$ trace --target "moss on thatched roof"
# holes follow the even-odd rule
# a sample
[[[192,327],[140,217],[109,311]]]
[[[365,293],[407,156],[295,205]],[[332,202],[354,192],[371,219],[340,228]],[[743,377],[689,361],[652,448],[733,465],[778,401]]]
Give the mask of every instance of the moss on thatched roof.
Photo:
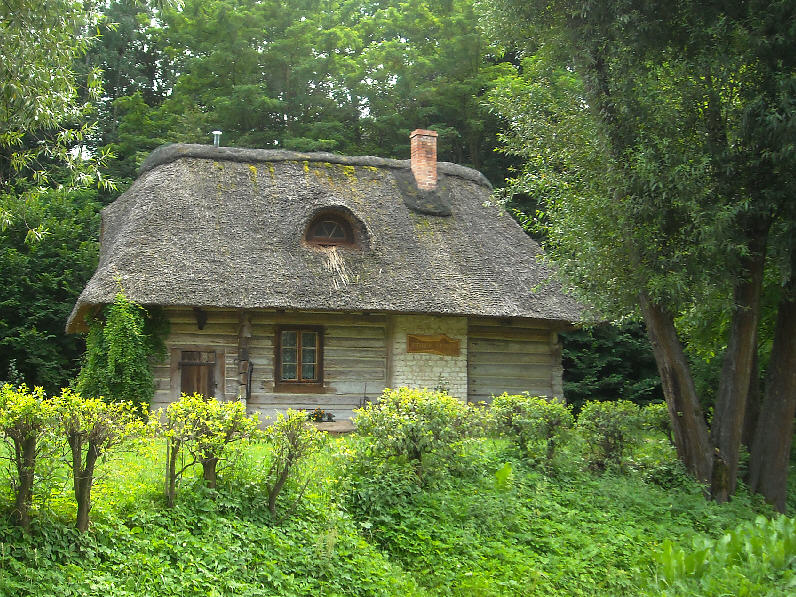
[[[130,298],[142,304],[225,308],[422,313],[531,318],[564,322],[578,320],[581,308],[552,281],[549,267],[537,259],[540,249],[504,210],[488,202],[492,188],[480,172],[452,164],[440,163],[438,189],[423,195],[406,182],[410,162],[390,159],[172,144],[157,150],[144,162],[139,176],[130,189],[103,210],[103,228],[99,266],[79,298],[67,325],[68,331],[82,330],[84,315],[94,306],[111,302],[120,285]],[[335,211],[353,222],[357,246],[328,248],[309,245],[303,235],[315,215]]]

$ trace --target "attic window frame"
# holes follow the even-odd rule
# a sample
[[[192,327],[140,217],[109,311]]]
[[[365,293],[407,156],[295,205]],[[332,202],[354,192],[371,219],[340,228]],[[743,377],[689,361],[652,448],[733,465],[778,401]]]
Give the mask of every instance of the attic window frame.
[[[309,245],[323,247],[353,247],[357,244],[355,238],[353,227],[350,221],[344,215],[334,212],[324,211],[314,216],[307,227],[304,237],[306,241]],[[344,239],[336,239],[325,237],[315,236],[314,233],[315,228],[325,222],[331,222],[337,225],[342,231],[344,235]]]

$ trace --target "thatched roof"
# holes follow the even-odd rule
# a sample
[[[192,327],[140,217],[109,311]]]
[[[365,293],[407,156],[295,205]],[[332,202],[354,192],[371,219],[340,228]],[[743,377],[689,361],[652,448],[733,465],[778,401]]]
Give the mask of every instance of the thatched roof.
[[[540,249],[504,210],[488,202],[492,188],[480,172],[452,164],[440,163],[438,191],[422,193],[414,186],[408,161],[314,153],[224,148],[196,145],[172,145],[158,149],[147,159],[130,189],[102,211],[103,225],[99,266],[79,298],[66,326],[68,331],[81,331],[86,313],[94,306],[111,302],[120,285],[130,298],[142,304],[225,308],[422,313],[531,318],[561,322],[578,320],[581,308],[551,280],[551,269],[537,259]],[[358,247],[320,248],[303,241],[306,228],[315,215],[331,208],[354,221]]]

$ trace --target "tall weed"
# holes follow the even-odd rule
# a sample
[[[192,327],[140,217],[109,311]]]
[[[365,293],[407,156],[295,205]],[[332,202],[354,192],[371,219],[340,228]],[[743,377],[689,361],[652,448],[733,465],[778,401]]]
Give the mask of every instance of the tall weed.
[[[796,519],[782,516],[769,519],[760,515],[753,521],[748,521],[715,539],[696,537],[690,549],[679,548],[667,538],[655,556],[654,579],[647,588],[649,594],[680,595],[735,595],[741,597],[757,595],[784,595],[796,591]]]

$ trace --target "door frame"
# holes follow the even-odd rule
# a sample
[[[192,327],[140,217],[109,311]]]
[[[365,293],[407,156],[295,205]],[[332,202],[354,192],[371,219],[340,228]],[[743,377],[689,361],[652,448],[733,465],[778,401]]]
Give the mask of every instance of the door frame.
[[[184,351],[215,352],[216,360],[214,373],[215,379],[215,390],[214,397],[222,401],[225,397],[225,348],[216,346],[187,344],[170,347],[170,401],[173,402],[179,399],[181,391],[181,372],[180,368],[181,354]]]

